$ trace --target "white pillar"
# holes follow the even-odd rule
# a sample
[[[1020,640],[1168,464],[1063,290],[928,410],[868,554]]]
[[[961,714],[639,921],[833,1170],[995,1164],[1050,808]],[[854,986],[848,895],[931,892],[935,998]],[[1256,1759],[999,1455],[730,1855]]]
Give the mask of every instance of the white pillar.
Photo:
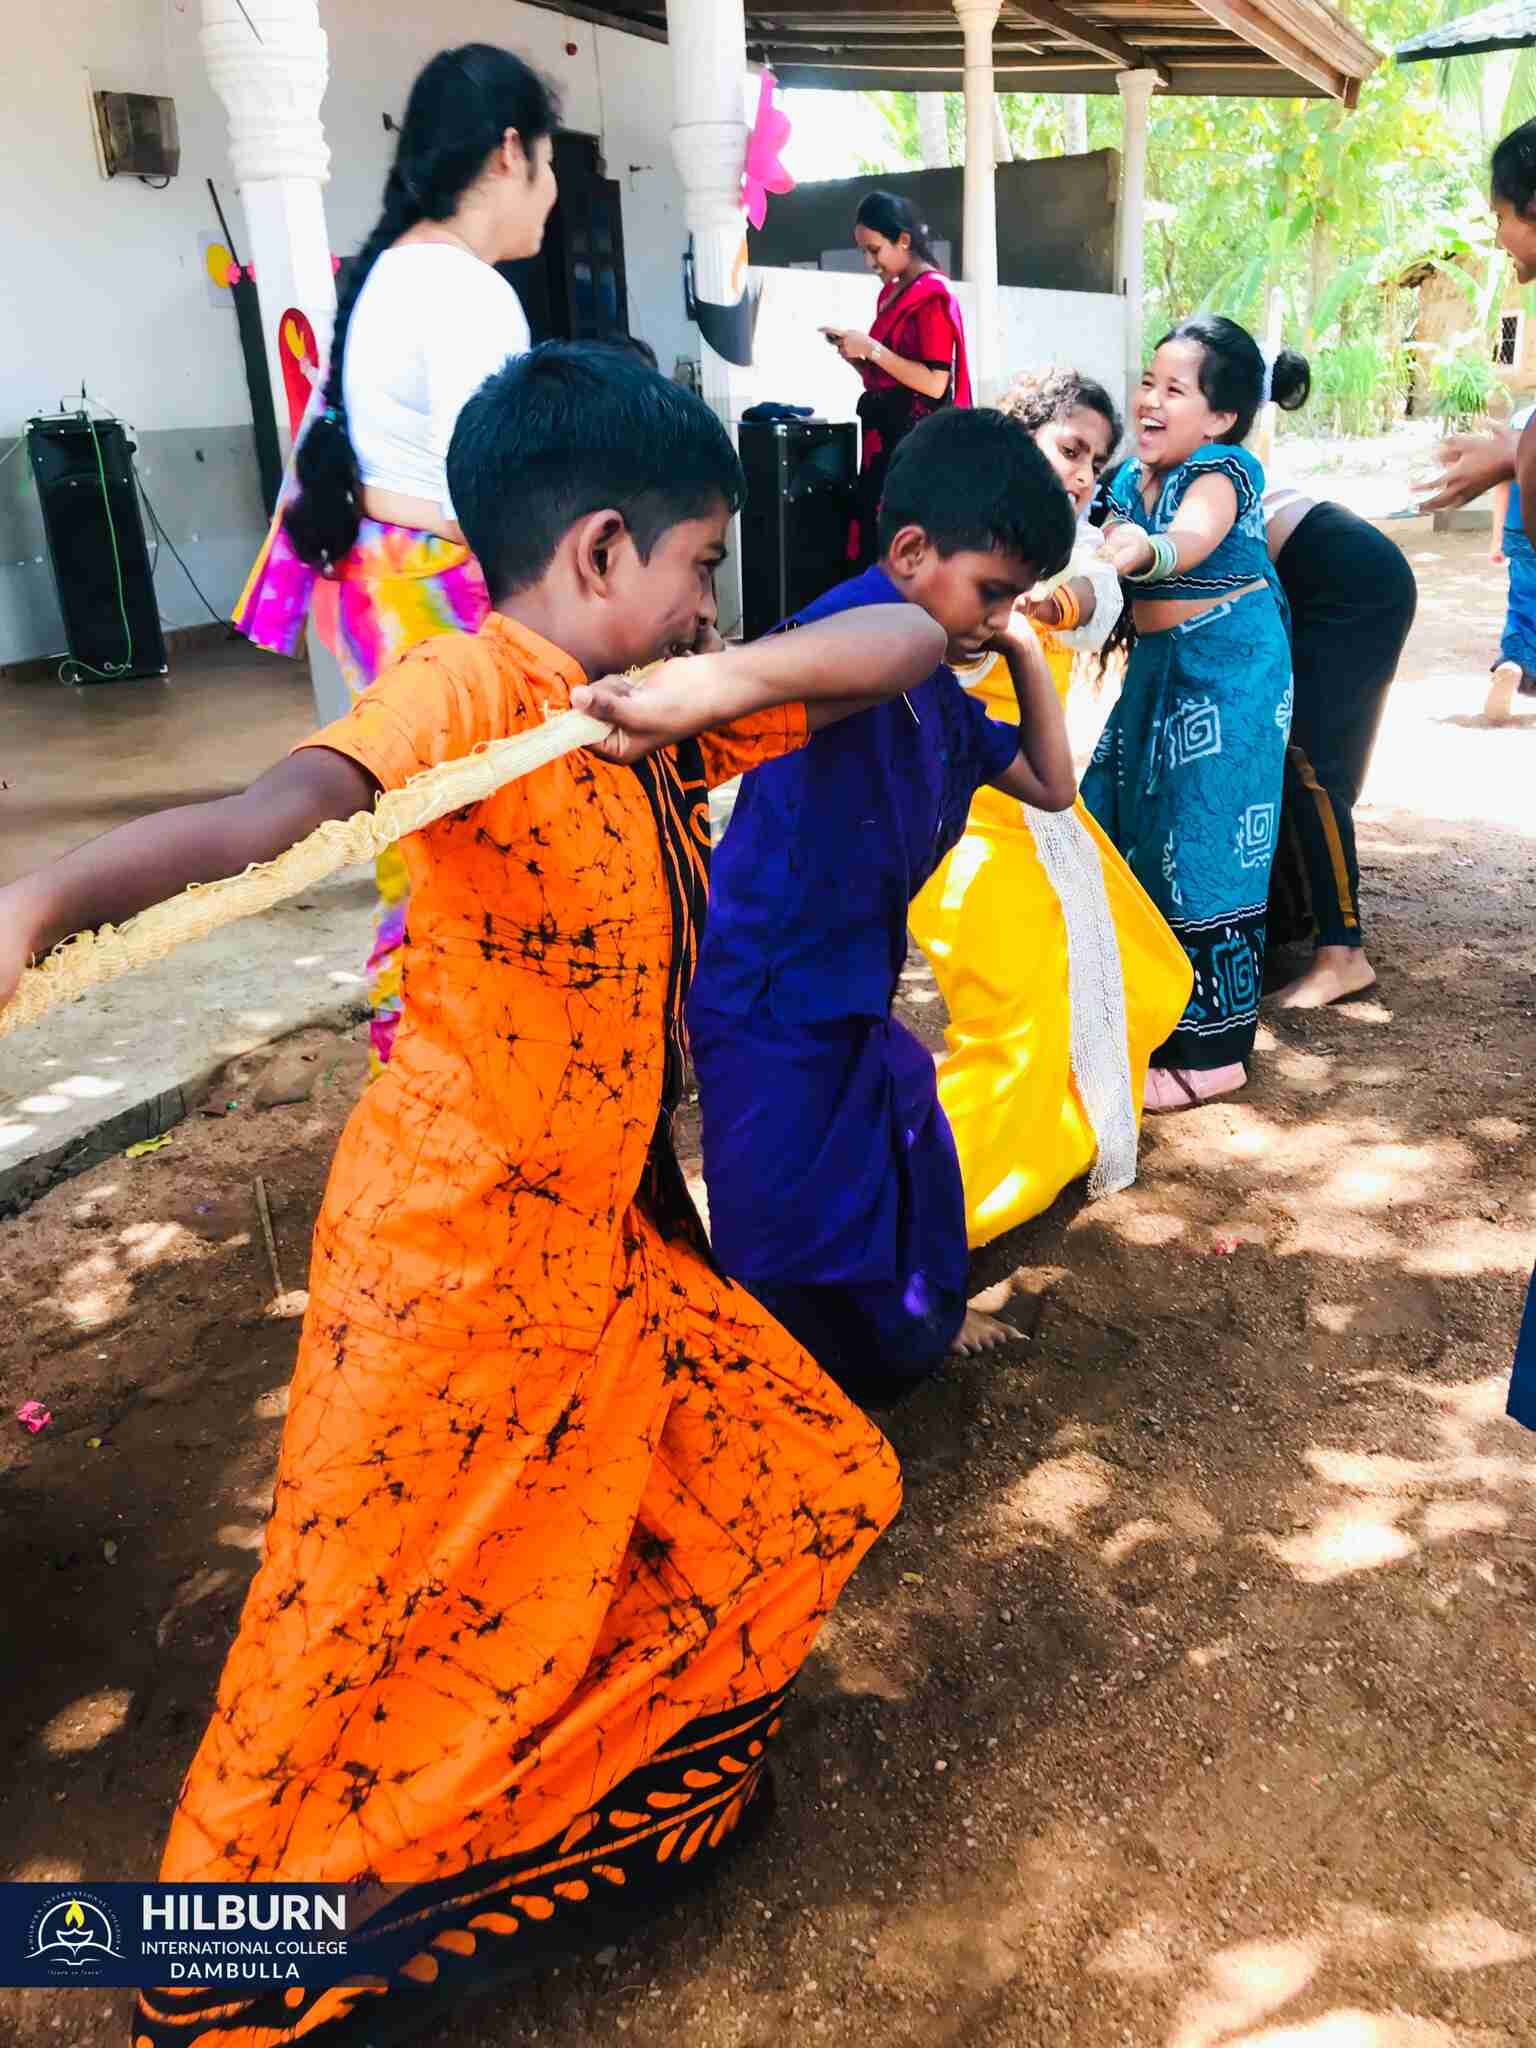
[[[1156,73],[1148,68],[1118,73],[1117,84],[1123,100],[1123,137],[1119,224],[1118,274],[1125,303],[1125,361],[1127,401],[1138,386],[1143,367],[1144,275],[1144,249],[1148,111],[1151,96],[1159,81]]]
[[[920,92],[915,95],[920,156],[925,168],[944,168],[950,165],[946,95],[941,92]]]
[[[672,151],[684,188],[686,225],[693,242],[695,287],[699,298],[718,304],[735,303],[746,285],[744,213],[741,180],[749,131],[745,116],[746,46],[743,0],[667,0],[667,19],[673,82]],[[703,394],[723,417],[730,418],[729,366],[700,336]]]
[[[279,351],[279,326],[285,312],[294,307],[309,316],[322,362],[328,349],[335,308],[335,285],[322,194],[331,162],[319,112],[328,77],[328,44],[313,0],[202,0],[202,47],[208,75],[227,111],[232,166],[244,213],[247,243],[242,255],[255,271],[269,378],[280,443],[286,457],[290,449],[288,410]],[[311,623],[306,635],[312,686],[319,722],[328,723],[348,710],[349,695],[336,660]]]
[[[288,418],[277,333],[283,313],[293,307],[309,316],[323,357],[333,320],[336,296],[322,195],[331,162],[319,112],[328,77],[327,43],[313,0],[204,0],[201,44],[209,77],[228,113],[231,163],[243,206],[247,238],[244,259],[254,266],[275,412],[285,454],[289,445]]]
[[[1081,94],[1068,94],[1063,97],[1063,155],[1080,155],[1088,153],[1087,97]]]
[[[966,135],[963,226],[965,277],[976,286],[976,331],[970,338],[970,358],[977,402],[992,403],[998,394],[1000,341],[996,220],[992,34],[1000,12],[1000,0],[951,0],[964,37]]]

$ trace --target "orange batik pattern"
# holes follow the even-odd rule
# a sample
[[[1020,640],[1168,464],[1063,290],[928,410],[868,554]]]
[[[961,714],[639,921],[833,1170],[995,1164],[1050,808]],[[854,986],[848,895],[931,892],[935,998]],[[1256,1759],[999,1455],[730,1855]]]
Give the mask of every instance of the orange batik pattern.
[[[802,710],[766,713],[630,769],[574,754],[404,842],[412,880],[403,1026],[389,1068],[365,1093],[342,1138],[317,1229],[311,1287],[263,1559],[172,1826],[161,1876],[183,1882],[288,1879],[376,1887],[371,1931],[407,1957],[368,1983],[332,1989],[146,1991],[134,2017],[137,2048],[327,2048],[398,2041],[487,1977],[532,1971],[621,1933],[704,1872],[766,1812],[766,1757],[788,1688],[845,1581],[899,1504],[899,1476],[886,1442],[762,1309],[714,1269],[670,1145],[670,1114],[683,1082],[681,1016],[704,907],[708,864],[707,787],[804,741]],[[581,670],[550,645],[494,614],[479,634],[430,642],[315,740],[362,761],[385,787],[566,707]]]

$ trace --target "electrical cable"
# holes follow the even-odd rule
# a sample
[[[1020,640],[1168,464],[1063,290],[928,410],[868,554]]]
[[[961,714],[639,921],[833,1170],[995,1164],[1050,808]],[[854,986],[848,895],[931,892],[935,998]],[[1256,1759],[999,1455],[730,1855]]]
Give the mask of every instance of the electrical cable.
[[[81,406],[92,439],[112,555],[119,609],[126,642],[126,658],[120,663],[107,663],[100,669],[78,657],[67,655],[61,659],[58,671],[60,681],[77,684],[85,674],[102,681],[119,680],[133,668],[134,654],[132,630],[127,612],[124,580],[103,457],[94,417]],[[168,548],[214,623],[229,630],[231,621],[214,607],[168,533],[143,482],[130,446],[128,461],[133,482],[149,518],[155,542],[154,558],[150,565],[151,588],[157,573],[161,544]],[[0,468],[27,442],[23,435],[0,458]],[[82,389],[84,405],[90,403]],[[159,614],[163,627],[168,622]]]
[[[211,604],[168,534],[149,496],[133,455],[130,451],[129,463],[140,498],[149,516],[155,543],[155,558],[151,566],[151,578],[158,572],[159,550],[162,543],[169,549],[213,621],[233,631],[232,622]],[[162,624],[172,630],[162,614]],[[222,225],[223,217],[221,209],[219,215]],[[213,183],[209,180],[210,191]]]
[[[78,683],[83,672],[101,681],[120,680],[133,666],[134,648],[131,624],[128,618],[122,568],[102,452],[94,418],[86,413],[86,422],[92,439],[112,555],[120,615],[125,636],[126,652],[124,660],[97,668],[80,657],[66,656],[60,663],[58,674],[61,682]]]
[[[164,526],[134,465],[134,474],[140,495],[149,514],[157,544],[163,543],[170,551],[212,619],[219,626],[232,629],[230,618],[219,613],[206,596]]]

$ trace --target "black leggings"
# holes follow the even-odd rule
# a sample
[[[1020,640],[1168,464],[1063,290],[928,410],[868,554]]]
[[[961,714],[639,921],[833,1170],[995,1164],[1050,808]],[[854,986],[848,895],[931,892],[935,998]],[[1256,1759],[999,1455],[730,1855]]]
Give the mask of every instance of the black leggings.
[[[1287,758],[1281,830],[1271,881],[1268,932],[1270,944],[1284,944],[1315,934],[1318,945],[1362,945],[1353,809],[1364,783],[1384,704],[1415,614],[1417,593],[1413,572],[1398,547],[1369,524],[1334,503],[1322,503],[1304,516],[1282,549],[1275,566],[1291,608],[1295,706]]]

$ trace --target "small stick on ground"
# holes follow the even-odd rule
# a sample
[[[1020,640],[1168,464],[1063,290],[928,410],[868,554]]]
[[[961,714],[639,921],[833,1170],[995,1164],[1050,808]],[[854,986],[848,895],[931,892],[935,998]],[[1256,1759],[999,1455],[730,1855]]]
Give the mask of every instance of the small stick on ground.
[[[256,1201],[273,1281],[274,1297],[281,1298],[286,1292],[281,1278],[277,1257],[269,1204],[264,1179],[257,1175],[255,1182]]]

